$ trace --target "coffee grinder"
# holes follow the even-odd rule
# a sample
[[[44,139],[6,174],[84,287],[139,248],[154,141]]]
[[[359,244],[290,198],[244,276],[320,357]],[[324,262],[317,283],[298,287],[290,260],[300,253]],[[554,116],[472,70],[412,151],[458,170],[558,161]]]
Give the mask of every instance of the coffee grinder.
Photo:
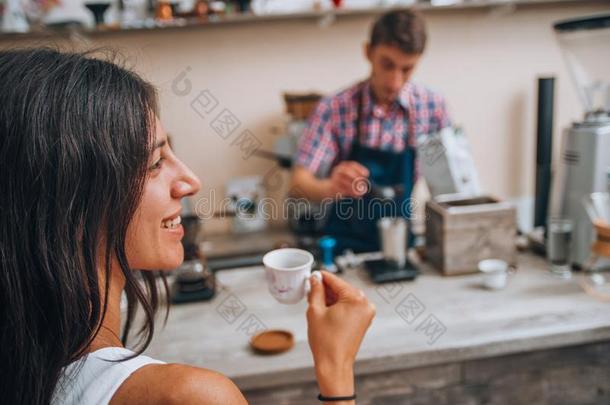
[[[585,112],[583,120],[574,123],[564,131],[560,159],[553,179],[551,191],[550,217],[569,219],[573,223],[570,255],[573,268],[581,268],[585,265],[590,253],[594,235],[594,229],[583,204],[583,200],[592,193],[605,191],[607,186],[606,174],[610,163],[610,14],[601,15],[558,22],[554,27],[563,54]]]
[[[201,253],[198,248],[198,239],[201,229],[201,223],[199,218],[190,209],[190,205],[183,200],[183,208],[186,206],[187,213],[182,217],[181,223],[185,232],[182,241],[184,249],[184,261],[175,272],[175,280],[171,288],[171,299],[173,303],[180,303],[209,300],[215,296],[215,276],[206,263],[205,257]]]

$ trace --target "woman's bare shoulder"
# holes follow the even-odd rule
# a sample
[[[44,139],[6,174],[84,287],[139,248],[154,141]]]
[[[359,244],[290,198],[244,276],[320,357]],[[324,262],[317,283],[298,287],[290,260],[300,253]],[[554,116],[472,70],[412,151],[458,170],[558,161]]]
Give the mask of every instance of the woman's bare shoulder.
[[[122,384],[113,397],[110,403],[111,405],[128,404],[215,404],[248,404],[238,388],[230,379],[219,373],[206,369],[180,364],[167,364],[159,365],[155,364],[142,367],[135,372]]]

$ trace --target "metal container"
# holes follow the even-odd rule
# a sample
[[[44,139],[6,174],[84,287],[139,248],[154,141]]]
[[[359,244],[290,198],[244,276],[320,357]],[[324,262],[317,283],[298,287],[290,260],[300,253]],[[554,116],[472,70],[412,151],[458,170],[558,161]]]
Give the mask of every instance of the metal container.
[[[385,259],[397,265],[398,268],[403,268],[406,261],[407,237],[407,223],[404,218],[384,217],[377,222],[380,236],[380,243],[382,250]]]

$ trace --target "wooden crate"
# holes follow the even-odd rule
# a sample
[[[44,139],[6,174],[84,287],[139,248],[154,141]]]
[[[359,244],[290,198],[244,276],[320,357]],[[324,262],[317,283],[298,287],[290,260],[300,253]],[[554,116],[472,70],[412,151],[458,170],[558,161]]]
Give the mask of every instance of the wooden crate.
[[[455,197],[448,197],[427,201],[426,206],[426,259],[445,275],[454,275],[472,273],[478,271],[477,266],[479,261],[492,258],[503,260],[511,264],[516,264],[516,249],[515,245],[516,231],[516,210],[513,205],[488,196],[467,199]]]

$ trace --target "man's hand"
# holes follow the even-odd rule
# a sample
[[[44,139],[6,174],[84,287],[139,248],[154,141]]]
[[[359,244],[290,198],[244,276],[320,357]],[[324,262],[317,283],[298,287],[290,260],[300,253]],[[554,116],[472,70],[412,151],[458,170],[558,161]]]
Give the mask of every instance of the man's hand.
[[[334,194],[339,194],[340,197],[361,197],[369,191],[370,187],[370,183],[368,179],[369,175],[369,171],[366,167],[355,161],[342,161],[331,170],[330,181]]]

